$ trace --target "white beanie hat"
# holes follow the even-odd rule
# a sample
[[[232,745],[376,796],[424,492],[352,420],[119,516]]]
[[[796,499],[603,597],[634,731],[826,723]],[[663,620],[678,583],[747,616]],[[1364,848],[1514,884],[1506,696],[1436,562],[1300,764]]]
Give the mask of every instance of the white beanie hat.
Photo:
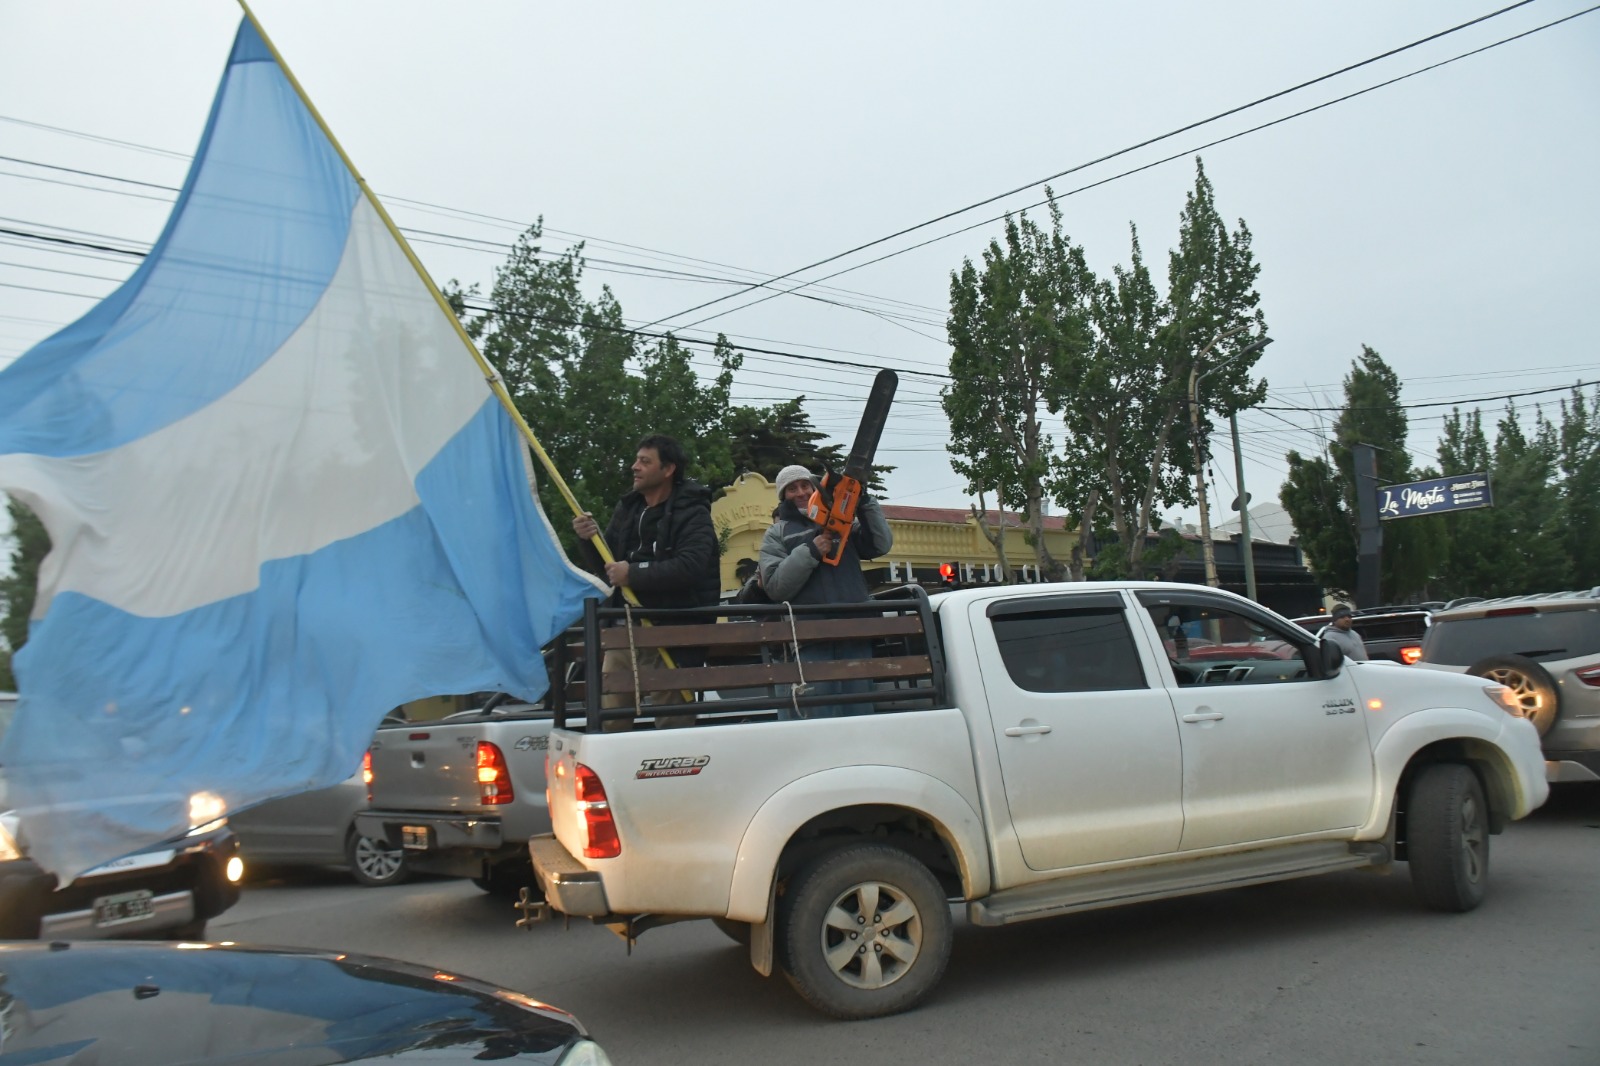
[[[783,498],[784,490],[793,482],[801,480],[814,480],[813,474],[805,467],[801,465],[795,464],[784,467],[778,474],[775,483],[779,499]]]

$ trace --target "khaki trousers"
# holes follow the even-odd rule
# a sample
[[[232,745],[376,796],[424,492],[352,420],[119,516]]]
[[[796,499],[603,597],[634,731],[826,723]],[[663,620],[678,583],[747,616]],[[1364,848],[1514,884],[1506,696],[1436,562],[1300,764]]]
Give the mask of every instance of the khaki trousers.
[[[613,649],[605,652],[601,668],[605,674],[617,671],[632,674],[632,656],[627,649]],[[643,699],[646,706],[684,703],[683,691],[675,690],[647,694]],[[654,728],[660,729],[692,726],[697,722],[692,714],[658,717]],[[632,706],[634,701],[631,693],[614,693],[602,696],[601,705],[604,710]],[[638,653],[638,665],[641,670],[665,666],[658,649],[641,649]],[[631,731],[635,723],[626,719],[614,719],[603,722],[603,732]]]

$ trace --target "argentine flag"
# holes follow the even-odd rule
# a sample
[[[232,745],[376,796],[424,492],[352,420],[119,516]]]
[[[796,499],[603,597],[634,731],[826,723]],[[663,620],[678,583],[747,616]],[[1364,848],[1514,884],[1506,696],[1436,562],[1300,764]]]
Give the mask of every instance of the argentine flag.
[[[496,689],[536,699],[548,685],[539,648],[581,615],[583,600],[605,589],[569,564],[534,496],[528,452],[453,322],[248,19],[241,26],[192,168],[163,234],[136,273],[98,306],[0,372],[0,487],[33,508],[51,534],[28,641],[15,660],[22,702],[0,752],[7,804],[18,810],[32,856],[64,882],[92,866],[186,832],[218,796],[229,810],[342,780],[355,771],[383,713],[403,702],[432,695]]]

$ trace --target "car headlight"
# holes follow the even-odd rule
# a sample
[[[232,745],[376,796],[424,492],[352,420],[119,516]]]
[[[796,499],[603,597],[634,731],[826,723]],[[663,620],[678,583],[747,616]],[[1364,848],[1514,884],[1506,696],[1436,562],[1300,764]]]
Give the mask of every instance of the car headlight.
[[[14,861],[22,858],[21,851],[16,842],[14,835],[16,827],[16,820],[14,816],[8,815],[0,815],[0,861]]]
[[[219,820],[225,816],[228,808],[225,800],[215,793],[207,791],[192,793],[189,799],[189,825],[194,826],[204,825]]]
[[[571,1045],[559,1060],[559,1066],[611,1066],[611,1060],[597,1043],[588,1039],[580,1039]]]
[[[1497,704],[1510,715],[1520,718],[1526,718],[1526,709],[1512,690],[1502,685],[1494,684],[1484,686],[1485,693]]]

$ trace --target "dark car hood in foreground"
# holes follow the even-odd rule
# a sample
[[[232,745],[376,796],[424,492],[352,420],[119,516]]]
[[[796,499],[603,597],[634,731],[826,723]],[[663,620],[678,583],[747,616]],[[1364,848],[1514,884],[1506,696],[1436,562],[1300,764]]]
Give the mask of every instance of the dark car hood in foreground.
[[[354,955],[223,945],[57,942],[0,944],[0,1066],[73,1065],[177,1066],[190,1063],[246,1063],[327,1064],[382,1059],[410,1064],[502,1060],[555,1063],[585,1033],[570,1015],[513,992],[467,978],[388,959]]]

